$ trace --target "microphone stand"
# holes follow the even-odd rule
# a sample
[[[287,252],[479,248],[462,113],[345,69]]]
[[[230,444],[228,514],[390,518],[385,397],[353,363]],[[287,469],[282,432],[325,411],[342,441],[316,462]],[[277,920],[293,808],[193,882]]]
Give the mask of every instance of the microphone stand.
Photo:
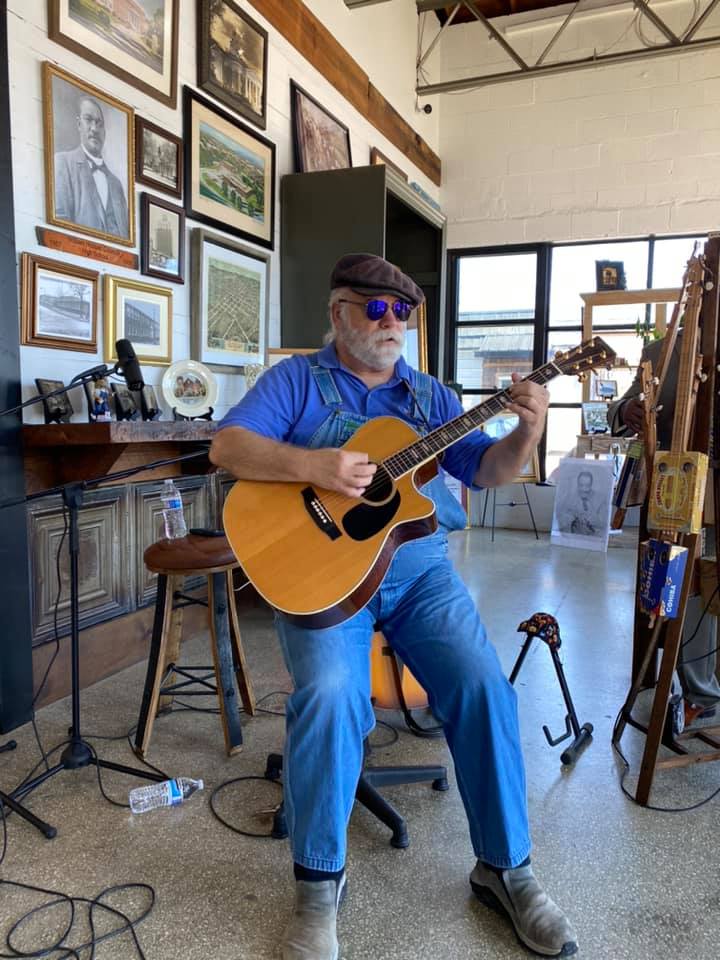
[[[74,770],[93,764],[99,768],[108,769],[157,782],[166,779],[163,775],[113,762],[100,758],[92,747],[81,735],[79,663],[79,559],[80,546],[78,518],[85,491],[107,482],[124,479],[144,471],[207,455],[207,448],[173,458],[158,461],[84,481],[77,481],[32,494],[25,498],[27,502],[43,497],[60,494],[69,513],[71,678],[72,723],[69,743],[61,754],[59,762],[36,777],[22,784],[8,795],[0,794],[0,801],[23,816],[51,839],[56,833],[56,829],[40,820],[16,803],[53,776],[65,770]]]

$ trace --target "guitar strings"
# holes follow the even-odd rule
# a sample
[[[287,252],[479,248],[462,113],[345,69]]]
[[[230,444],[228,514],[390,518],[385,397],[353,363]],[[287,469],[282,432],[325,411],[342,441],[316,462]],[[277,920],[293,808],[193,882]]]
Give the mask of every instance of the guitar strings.
[[[477,424],[468,429],[464,421],[471,419],[484,408],[490,408],[490,415],[501,412],[511,398],[509,390],[503,390],[491,397],[490,399],[437,428],[425,437],[420,437],[406,448],[391,455],[377,464],[378,469],[361,497],[350,498],[333,490],[328,496],[320,498],[326,508],[354,499],[362,502],[381,490],[386,484],[385,475],[393,481],[399,480],[414,468],[420,466],[449,446],[481,425],[487,417],[483,416]],[[442,439],[443,443],[441,447],[418,460],[409,451],[433,442],[431,438]],[[552,361],[528,375],[524,380],[542,384],[551,378],[545,376],[543,372],[549,367],[555,367],[556,363]],[[396,475],[393,470],[387,467],[388,461],[395,461],[402,472]],[[445,433],[452,433],[453,430],[459,430],[458,435],[446,442]],[[382,476],[377,476],[382,471]]]

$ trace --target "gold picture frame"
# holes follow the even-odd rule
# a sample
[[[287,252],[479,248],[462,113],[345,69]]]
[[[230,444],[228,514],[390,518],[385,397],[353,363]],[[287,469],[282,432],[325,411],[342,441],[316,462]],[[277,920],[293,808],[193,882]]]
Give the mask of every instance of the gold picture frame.
[[[104,283],[105,331],[105,362],[117,362],[115,346],[117,340],[126,339],[131,340],[139,362],[157,366],[168,366],[172,358],[172,290],[166,287],[117,276],[105,275]]]
[[[43,111],[45,155],[46,217],[49,223],[125,246],[135,246],[134,111],[120,101],[61,69],[47,60],[43,65]]]
[[[416,308],[408,323],[403,350],[403,356],[410,366],[425,373],[429,373],[427,329],[427,314],[425,301]]]
[[[520,421],[518,415],[508,411],[502,411],[482,424],[481,429],[494,439],[500,439],[513,431]],[[512,483],[536,483],[540,482],[539,460],[536,448],[528,461],[513,479]]]
[[[25,252],[21,256],[21,342],[26,345],[91,353],[97,352],[98,271],[93,270]]]

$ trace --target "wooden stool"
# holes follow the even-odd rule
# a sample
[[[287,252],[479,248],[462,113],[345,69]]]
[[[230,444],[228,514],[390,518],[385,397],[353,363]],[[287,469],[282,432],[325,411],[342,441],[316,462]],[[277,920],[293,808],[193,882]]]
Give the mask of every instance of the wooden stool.
[[[255,714],[255,698],[248,675],[235,606],[232,571],[239,566],[225,536],[190,535],[174,540],[161,539],[145,550],[144,561],[149,570],[158,574],[158,585],[150,653],[134,748],[136,755],[145,759],[156,715],[171,707],[174,694],[197,695],[209,692],[217,693],[227,754],[231,755],[240,750],[243,739],[234,677],[245,711],[251,716]],[[209,671],[214,668],[178,666],[183,614],[183,607],[191,603],[207,604],[216,684],[207,683],[209,677],[194,677],[195,672]],[[206,575],[209,601],[191,600],[180,593],[185,577]],[[200,684],[205,690],[187,690],[190,684]],[[176,595],[183,601],[179,604],[175,602]]]

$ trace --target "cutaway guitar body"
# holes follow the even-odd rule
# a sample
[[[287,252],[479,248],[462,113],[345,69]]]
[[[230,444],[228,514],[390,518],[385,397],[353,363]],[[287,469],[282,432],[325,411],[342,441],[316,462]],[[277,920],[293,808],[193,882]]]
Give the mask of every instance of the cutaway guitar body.
[[[363,499],[352,498],[303,483],[237,481],[226,500],[223,517],[226,534],[242,568],[259,593],[275,607],[304,626],[316,628],[331,626],[349,618],[366,604],[379,585],[398,546],[407,541],[432,533],[437,527],[433,502],[416,489],[438,472],[434,459],[395,481],[380,466]],[[371,461],[378,463],[419,439],[412,427],[397,418],[383,417],[369,421],[344,445],[344,449],[367,452]]]

